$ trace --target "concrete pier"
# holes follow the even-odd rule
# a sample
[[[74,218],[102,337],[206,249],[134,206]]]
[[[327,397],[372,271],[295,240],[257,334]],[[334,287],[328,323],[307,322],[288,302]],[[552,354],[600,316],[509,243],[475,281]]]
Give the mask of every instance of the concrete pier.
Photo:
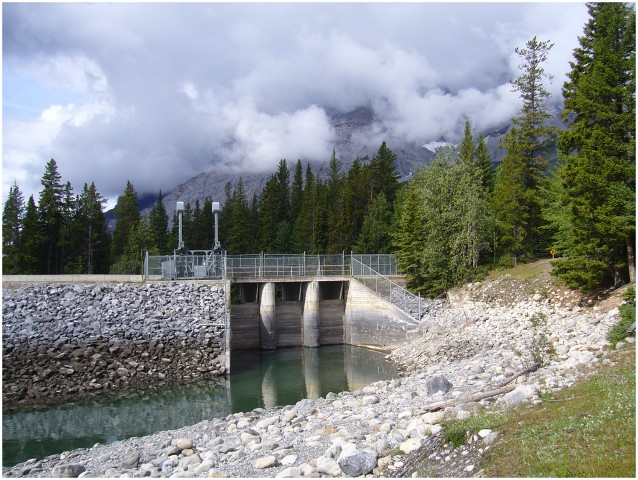
[[[259,310],[260,320],[259,330],[260,334],[260,348],[264,350],[273,350],[277,347],[276,324],[276,312],[275,289],[275,283],[269,282],[261,285],[260,306]]]
[[[312,281],[307,284],[303,313],[303,347],[319,347],[320,343],[319,320],[319,283],[316,281]]]

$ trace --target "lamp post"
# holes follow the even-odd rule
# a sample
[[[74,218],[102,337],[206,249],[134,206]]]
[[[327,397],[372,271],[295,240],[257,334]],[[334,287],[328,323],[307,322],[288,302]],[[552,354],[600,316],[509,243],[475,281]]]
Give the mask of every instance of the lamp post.
[[[176,206],[176,210],[178,214],[179,222],[179,228],[178,233],[179,231],[178,244],[178,250],[182,250],[184,248],[184,244],[182,236],[182,222],[184,209],[184,202],[177,201]]]

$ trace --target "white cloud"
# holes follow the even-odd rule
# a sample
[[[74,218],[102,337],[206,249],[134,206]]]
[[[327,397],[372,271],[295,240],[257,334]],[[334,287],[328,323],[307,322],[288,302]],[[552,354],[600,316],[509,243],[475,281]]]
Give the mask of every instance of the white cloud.
[[[232,144],[217,151],[235,169],[249,171],[256,169],[261,171],[272,168],[275,162],[284,158],[290,161],[295,161],[299,158],[314,160],[329,158],[334,137],[334,132],[324,111],[315,105],[289,113],[271,115],[258,111],[251,101],[246,100],[239,103],[228,105],[223,109],[223,122],[231,131]]]
[[[24,191],[36,193],[46,160],[56,158],[63,176],[77,188],[95,179],[98,190],[108,197],[118,196],[128,178],[140,192],[166,190],[208,168],[234,167],[273,169],[280,159],[329,159],[334,135],[324,108],[348,111],[361,106],[372,106],[379,123],[364,134],[377,144],[389,134],[421,144],[442,137],[455,143],[467,116],[479,130],[497,126],[512,117],[521,103],[507,82],[517,74],[518,59],[513,50],[534,36],[555,42],[546,70],[556,76],[550,90],[558,97],[573,51],[588,15],[584,3],[417,3],[321,4],[143,3],[139,4],[9,3],[3,5],[3,65],[7,78],[16,78],[3,93],[4,104],[24,106],[19,113],[5,109],[3,132],[3,170],[5,194],[15,177]],[[44,96],[37,87],[54,85]],[[38,98],[40,103],[24,104],[28,98]]]

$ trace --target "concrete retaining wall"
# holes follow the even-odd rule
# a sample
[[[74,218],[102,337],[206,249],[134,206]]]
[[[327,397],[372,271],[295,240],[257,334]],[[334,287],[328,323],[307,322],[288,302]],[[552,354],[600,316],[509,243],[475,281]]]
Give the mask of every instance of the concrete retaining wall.
[[[388,346],[395,345],[403,342],[416,332],[418,324],[416,320],[394,305],[384,300],[355,279],[350,281],[350,283],[345,310],[345,343],[353,345]]]

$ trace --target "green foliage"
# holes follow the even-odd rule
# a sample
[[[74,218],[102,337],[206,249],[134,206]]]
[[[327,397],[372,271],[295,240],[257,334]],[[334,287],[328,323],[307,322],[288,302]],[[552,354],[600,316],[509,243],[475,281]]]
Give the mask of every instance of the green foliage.
[[[41,257],[43,241],[42,232],[40,227],[37,208],[33,196],[30,196],[28,200],[23,221],[23,227],[21,233],[21,239],[19,251],[19,271],[23,274],[32,274],[41,273]]]
[[[119,196],[114,212],[117,218],[117,222],[113,234],[111,249],[111,258],[116,261],[126,254],[130,234],[140,221],[139,203],[135,189],[130,181],[127,182],[123,195]]]
[[[391,207],[384,194],[380,193],[375,199],[371,207],[369,214],[365,217],[361,232],[354,247],[354,251],[358,253],[389,253],[391,246]]]
[[[563,87],[565,106],[563,117],[572,123],[559,137],[559,150],[565,165],[561,173],[563,192],[561,200],[566,209],[565,222],[569,227],[558,230],[558,240],[569,246],[566,254],[586,267],[583,277],[583,286],[590,288],[598,278],[599,286],[618,285],[627,280],[627,265],[634,262],[635,236],[635,8],[626,3],[588,3],[590,18],[579,41],[581,45],[574,50],[574,60],[571,64],[572,69]],[[596,278],[592,270],[605,272]],[[578,276],[571,280],[577,282]]]
[[[43,242],[43,273],[52,274],[62,273],[62,268],[59,248],[61,241],[61,234],[63,223],[63,199],[64,187],[61,182],[61,177],[58,171],[57,164],[53,158],[47,164],[45,168],[45,172],[41,180],[43,190],[41,190],[38,204],[39,224],[42,230],[41,235]]]
[[[598,260],[581,257],[564,259],[554,262],[551,274],[572,288],[581,288],[587,291],[594,289],[609,282],[611,278],[611,275],[608,266],[603,262]]]
[[[513,82],[514,91],[518,91],[523,102],[523,107],[519,113],[512,121],[514,126],[507,134],[502,145],[506,150],[502,165],[496,179],[492,204],[496,221],[499,255],[510,255],[515,265],[519,260],[529,258],[545,249],[542,233],[544,223],[541,208],[540,188],[545,179],[544,174],[547,163],[546,156],[554,141],[555,128],[545,125],[551,116],[544,103],[550,95],[543,82],[552,78],[541,67],[547,60],[549,52],[554,45],[547,41],[541,42],[535,37],[526,43],[526,48],[516,48],[516,53],[522,58],[521,73]]]
[[[488,223],[486,195],[480,182],[478,166],[472,161],[454,163],[454,151],[450,149],[440,150],[432,164],[421,171],[410,181],[396,235],[395,242],[398,247],[397,255],[401,269],[407,276],[410,287],[428,295],[437,296],[444,294],[450,287],[472,278],[478,267],[480,251],[487,248],[489,233],[485,227]]]
[[[394,202],[396,194],[400,186],[399,181],[400,176],[396,169],[396,156],[392,150],[388,148],[384,140],[381,145],[376,156],[370,161],[370,199],[373,200],[378,194],[383,193],[390,204]]]
[[[635,321],[636,314],[635,291],[634,287],[630,286],[625,293],[623,297],[627,302],[620,306],[620,320],[614,325],[610,329],[607,335],[607,340],[614,346],[628,336],[628,329]]]
[[[168,216],[162,201],[162,194],[160,189],[156,203],[150,213],[149,219],[150,221],[150,227],[152,232],[154,245],[161,254],[168,253],[168,238],[169,234],[168,229]]]
[[[3,273],[10,274],[19,272],[19,253],[21,232],[23,224],[24,211],[25,207],[24,202],[24,198],[16,182],[10,187],[8,197],[4,205],[2,219],[2,233]]]
[[[451,444],[455,448],[466,444],[468,436],[476,433],[484,429],[489,429],[493,430],[498,429],[504,422],[507,416],[503,413],[486,412],[484,411],[463,420],[454,420],[443,422],[443,437],[446,442]]]

